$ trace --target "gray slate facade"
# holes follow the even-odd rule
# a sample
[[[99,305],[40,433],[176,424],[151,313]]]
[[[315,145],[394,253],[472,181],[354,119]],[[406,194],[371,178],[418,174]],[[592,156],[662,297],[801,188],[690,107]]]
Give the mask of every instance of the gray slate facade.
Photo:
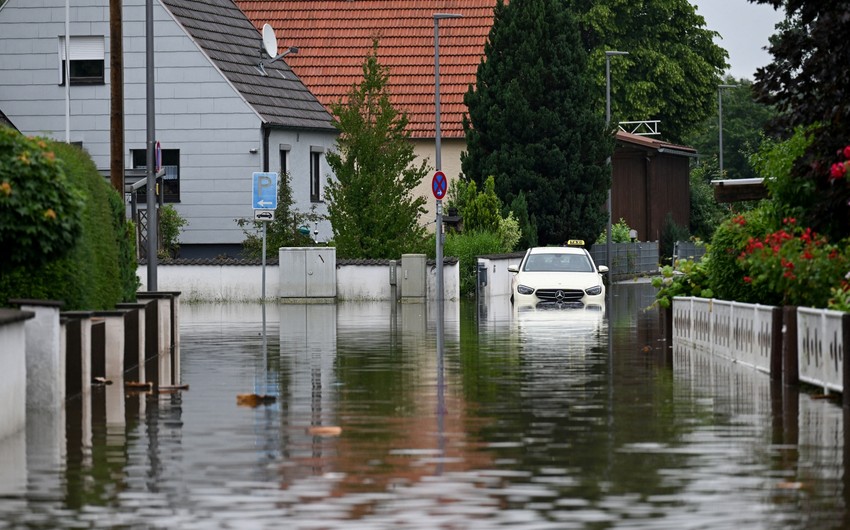
[[[311,174],[322,188],[330,173],[324,154],[334,146],[337,134],[330,115],[281,59],[265,67],[266,76],[256,67],[264,55],[261,35],[231,0],[154,0],[156,137],[162,147],[167,176],[165,200],[189,221],[179,239],[184,248],[196,245],[218,246],[239,245],[245,236],[234,220],[253,217],[251,198],[252,172],[287,170],[291,176],[294,202],[299,210],[326,213],[320,191],[311,188]],[[8,0],[0,9],[0,107],[22,133],[65,140],[66,118],[62,63],[65,28],[65,0]],[[70,0],[71,65],[79,58],[103,58],[102,81],[77,84],[72,70],[70,92],[70,141],[81,143],[104,173],[108,173],[110,150],[109,0]],[[123,5],[125,168],[144,159],[146,136],[145,0],[124,0]],[[318,225],[318,240],[326,240],[332,235],[327,221]]]

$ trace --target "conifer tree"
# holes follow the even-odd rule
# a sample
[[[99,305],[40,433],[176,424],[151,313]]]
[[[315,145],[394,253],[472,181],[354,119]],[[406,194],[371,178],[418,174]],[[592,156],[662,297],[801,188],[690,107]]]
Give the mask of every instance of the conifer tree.
[[[398,258],[402,253],[421,250],[426,229],[418,224],[419,215],[424,212],[425,198],[412,193],[429,170],[424,161],[417,167],[412,165],[415,157],[406,127],[409,118],[390,104],[388,87],[388,69],[380,65],[377,57],[378,45],[375,40],[372,50],[363,63],[364,79],[348,94],[348,101],[331,105],[339,133],[336,149],[328,153],[327,160],[336,178],[329,182],[325,190],[325,198],[338,255],[347,258]]]
[[[508,5],[498,0],[494,13],[494,23],[484,49],[485,57],[478,68],[476,85],[467,92],[465,99],[469,114],[463,119],[468,149],[461,157],[464,176],[481,184],[490,175],[494,175],[497,194],[504,204],[512,204],[522,191],[527,202],[530,224],[538,226],[538,244],[563,244],[567,239],[580,238],[592,243],[607,221],[605,203],[610,185],[610,172],[606,160],[613,152],[613,132],[606,125],[587,74],[587,58],[575,21],[562,0],[512,0]]]

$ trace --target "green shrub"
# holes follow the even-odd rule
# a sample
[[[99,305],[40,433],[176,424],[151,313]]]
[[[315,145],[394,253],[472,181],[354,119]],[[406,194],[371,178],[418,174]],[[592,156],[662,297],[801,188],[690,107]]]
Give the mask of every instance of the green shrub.
[[[708,261],[707,265],[708,283],[716,297],[727,300],[733,300],[741,302],[756,302],[760,299],[759,294],[752,285],[744,282],[746,274],[738,257],[745,248],[750,238],[761,238],[772,230],[770,217],[763,207],[731,217],[724,221],[716,230],[707,251]]]
[[[692,260],[679,260],[673,266],[669,265],[662,267],[662,277],[655,277],[652,281],[653,286],[659,289],[656,295],[656,302],[663,308],[671,307],[672,299],[676,296],[690,296],[706,298],[712,298],[715,294],[708,286],[708,277],[706,273],[707,259],[696,263]]]
[[[460,293],[464,296],[473,296],[476,290],[477,276],[477,255],[496,254],[504,252],[501,239],[497,233],[489,231],[475,231],[462,233],[449,233],[445,235],[443,255],[447,257],[457,257],[459,261]],[[427,253],[430,258],[435,258],[435,240],[432,235]]]
[[[630,235],[631,228],[623,218],[621,218],[616,224],[612,224],[612,242],[617,243],[627,243],[631,241]],[[607,228],[602,231],[597,239],[596,244],[603,244],[607,243]]]
[[[64,257],[44,261],[36,260],[18,265],[0,275],[0,299],[4,302],[10,298],[50,299],[63,301],[65,310],[86,309],[95,310],[112,308],[117,302],[135,300],[135,289],[138,285],[133,237],[129,224],[125,221],[124,204],[120,196],[98,172],[91,159],[84,151],[75,146],[44,140],[45,144],[63,164],[69,184],[84,196],[79,236],[70,242]],[[17,252],[17,244],[14,240],[7,248],[12,253]]]
[[[61,159],[57,158],[55,150],[47,139],[25,137],[9,127],[0,127],[0,245],[4,250],[0,255],[0,272],[7,272],[16,267],[25,266],[31,267],[41,265],[67,254],[81,231],[83,207],[83,196],[78,188],[67,175],[66,166]]]
[[[159,256],[161,258],[173,258],[177,256],[179,249],[179,236],[183,227],[187,224],[187,220],[181,216],[173,205],[165,205],[159,208],[158,226],[161,238]]]
[[[674,251],[674,246],[677,241],[685,241],[690,238],[690,234],[688,228],[678,224],[673,220],[672,213],[668,212],[663,223],[659,247],[659,251],[662,263],[670,264]]]

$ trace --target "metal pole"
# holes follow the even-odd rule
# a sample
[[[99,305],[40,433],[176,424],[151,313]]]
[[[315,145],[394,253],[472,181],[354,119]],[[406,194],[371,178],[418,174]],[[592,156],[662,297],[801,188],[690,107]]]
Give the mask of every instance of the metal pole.
[[[722,114],[722,88],[718,86],[718,119],[719,141],[719,178],[723,179],[723,137]]]
[[[264,221],[262,223],[263,228],[262,235],[262,282],[261,301],[264,305],[265,300],[266,286],[266,252],[267,232],[266,228],[268,223]]]
[[[608,217],[606,231],[606,259],[607,265],[611,271],[609,274],[613,274],[612,255],[612,215],[613,204],[612,200],[613,178],[611,160],[610,155],[607,160],[607,164],[611,175],[611,184],[608,191],[607,204]],[[628,55],[628,52],[620,51],[605,51],[606,69],[606,126],[610,125],[611,119],[610,70],[610,57],[617,55]]]
[[[147,265],[148,291],[157,291],[157,219],[155,162],[155,109],[154,86],[154,37],[153,14],[153,0],[146,0],[146,80],[147,146],[146,172],[147,176],[147,193],[146,197],[147,209]]]
[[[611,181],[607,195],[607,207],[606,242],[606,261],[609,269],[613,269],[611,256],[612,250],[612,199],[613,177],[610,155],[607,160],[607,166],[611,177]],[[606,51],[606,126],[610,125],[611,118],[610,85],[610,54]]]
[[[719,178],[724,178],[723,143],[722,107],[722,90],[726,88],[736,88],[741,85],[736,84],[722,84],[718,86],[718,118],[719,140]]]
[[[65,89],[65,139],[66,143],[70,143],[70,61],[71,47],[70,24],[70,0],[66,0],[65,5],[65,58],[64,67]]]
[[[435,72],[435,159],[436,171],[441,171],[441,128],[439,49],[439,19],[459,18],[463,15],[457,14],[437,13],[433,15],[434,27],[434,50]],[[441,308],[444,296],[443,274],[442,200],[436,199],[436,225],[435,229],[436,241],[436,298]],[[438,333],[438,349],[442,340],[441,333]],[[438,325],[442,326],[441,320]]]

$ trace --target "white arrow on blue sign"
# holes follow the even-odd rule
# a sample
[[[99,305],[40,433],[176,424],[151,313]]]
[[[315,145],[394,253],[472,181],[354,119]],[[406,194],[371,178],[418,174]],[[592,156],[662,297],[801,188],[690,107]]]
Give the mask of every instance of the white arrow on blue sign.
[[[278,175],[276,172],[254,172],[253,177],[252,208],[257,209],[276,209],[277,203],[277,197]]]

